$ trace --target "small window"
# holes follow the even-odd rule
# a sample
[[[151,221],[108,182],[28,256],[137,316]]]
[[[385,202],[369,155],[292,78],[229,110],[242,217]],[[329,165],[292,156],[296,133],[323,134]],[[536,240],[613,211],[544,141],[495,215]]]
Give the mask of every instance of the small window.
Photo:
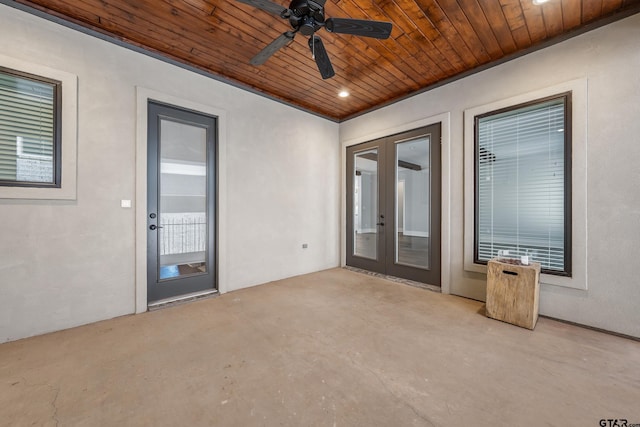
[[[61,82],[0,67],[0,186],[29,187],[48,187],[59,188],[61,184],[61,130],[60,125],[61,95]]]
[[[541,263],[543,273],[565,276],[571,276],[571,109],[571,93],[555,96],[512,107],[475,116],[475,224],[474,263],[485,264],[501,250],[508,250],[511,256],[529,255],[535,262]]]

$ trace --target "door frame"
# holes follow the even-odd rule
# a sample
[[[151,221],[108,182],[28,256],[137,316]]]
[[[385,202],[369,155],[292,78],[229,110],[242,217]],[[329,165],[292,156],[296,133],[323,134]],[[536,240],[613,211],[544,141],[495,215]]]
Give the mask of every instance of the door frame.
[[[345,268],[347,250],[346,246],[347,236],[346,224],[347,206],[347,192],[346,175],[347,147],[438,123],[441,125],[441,248],[441,293],[450,294],[451,276],[451,167],[451,146],[450,113],[446,112],[415,121],[406,123],[393,127],[370,132],[370,128],[366,128],[360,136],[355,137],[341,141],[341,225],[340,248],[341,254],[340,265]],[[376,124],[373,118],[367,125]]]
[[[147,312],[147,162],[148,101],[154,101],[218,117],[218,142],[217,185],[217,225],[216,229],[217,241],[217,254],[218,292],[222,294],[228,292],[227,247],[227,216],[225,207],[227,206],[227,176],[226,169],[228,112],[219,107],[189,100],[143,87],[136,86],[136,127],[135,206],[135,313]]]

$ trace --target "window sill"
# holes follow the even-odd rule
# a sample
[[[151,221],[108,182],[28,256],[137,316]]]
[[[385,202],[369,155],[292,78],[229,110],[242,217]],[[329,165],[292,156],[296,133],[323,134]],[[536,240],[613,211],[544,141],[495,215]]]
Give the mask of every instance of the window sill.
[[[586,281],[582,280],[582,281],[574,277],[563,276],[541,273],[540,276],[540,283],[544,285],[549,285],[558,286],[581,290],[587,290]],[[466,271],[478,273],[487,274],[487,266],[482,264],[469,263],[465,262],[464,269]]]

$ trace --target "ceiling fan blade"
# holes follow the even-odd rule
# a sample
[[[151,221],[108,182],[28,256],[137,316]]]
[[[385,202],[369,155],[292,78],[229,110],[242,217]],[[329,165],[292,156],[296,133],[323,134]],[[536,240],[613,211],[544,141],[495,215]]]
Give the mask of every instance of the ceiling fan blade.
[[[294,39],[295,33],[287,31],[275,39],[255,56],[250,60],[250,63],[255,66],[261,65],[265,63],[268,59],[280,49],[285,46],[289,43]]]
[[[390,35],[392,28],[392,24],[388,22],[341,18],[330,18],[326,20],[325,27],[330,32],[363,36],[381,39],[387,39]]]
[[[316,63],[321,75],[323,79],[327,79],[333,77],[335,73],[325,48],[321,39],[313,35],[309,40],[309,46],[315,58]]]
[[[235,0],[243,3],[265,11],[271,13],[282,16],[284,12],[288,11],[288,9],[278,4],[272,2],[268,0]]]

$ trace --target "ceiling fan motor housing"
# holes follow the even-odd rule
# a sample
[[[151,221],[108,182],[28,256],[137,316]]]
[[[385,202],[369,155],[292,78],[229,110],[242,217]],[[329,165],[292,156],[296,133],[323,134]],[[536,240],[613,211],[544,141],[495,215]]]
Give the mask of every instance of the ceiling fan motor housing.
[[[321,28],[324,22],[324,13],[323,6],[311,0],[292,0],[289,7],[291,14],[289,17],[290,23],[293,28],[299,30],[304,36],[309,36]]]

